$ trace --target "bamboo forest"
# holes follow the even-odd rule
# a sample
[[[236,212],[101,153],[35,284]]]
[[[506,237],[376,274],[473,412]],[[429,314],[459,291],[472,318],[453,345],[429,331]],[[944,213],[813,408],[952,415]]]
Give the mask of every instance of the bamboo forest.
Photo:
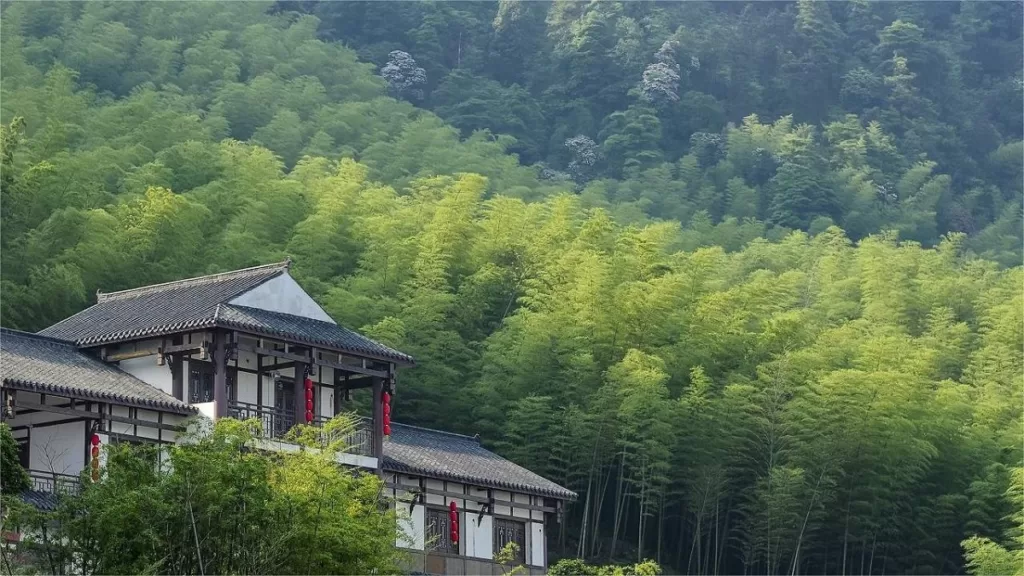
[[[666,574],[1024,574],[1024,219],[1024,91],[1021,2],[499,2],[4,2],[0,20],[2,153],[1,310],[3,327],[35,332],[92,304],[104,292],[290,259],[294,276],[337,322],[415,356],[418,365],[401,373],[396,421],[482,436],[490,449],[578,493],[560,523],[548,525],[551,563],[574,558],[597,565],[655,561]]]

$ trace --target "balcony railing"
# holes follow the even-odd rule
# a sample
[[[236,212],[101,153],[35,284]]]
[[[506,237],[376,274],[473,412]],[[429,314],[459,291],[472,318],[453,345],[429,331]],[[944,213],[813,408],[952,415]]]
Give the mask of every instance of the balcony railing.
[[[242,402],[231,402],[228,407],[228,417],[243,420],[255,418],[261,422],[265,438],[282,439],[295,423],[294,413],[289,410],[273,407],[262,407],[254,404]],[[360,417],[356,419],[354,428],[342,430],[340,439],[343,443],[345,452],[367,456],[372,456],[372,436],[370,420],[366,418]],[[319,417],[314,420],[315,425],[322,426],[330,419]]]
[[[81,489],[81,482],[80,477],[72,475],[55,473],[35,470],[29,470],[28,473],[31,484],[31,490],[47,493],[58,494],[78,494]]]
[[[228,404],[228,416],[239,420],[258,419],[262,424],[264,435],[271,438],[282,438],[295,424],[294,414],[290,411],[273,407],[262,407],[255,404],[243,402],[233,402]]]

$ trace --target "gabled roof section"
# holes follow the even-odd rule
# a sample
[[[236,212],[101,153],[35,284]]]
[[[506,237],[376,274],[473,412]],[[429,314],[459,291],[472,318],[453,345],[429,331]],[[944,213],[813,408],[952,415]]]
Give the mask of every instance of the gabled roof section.
[[[228,303],[271,280],[287,274],[290,261],[262,266],[98,295],[97,304],[43,330],[38,334],[74,342],[81,347],[89,347],[192,330],[198,330],[216,327],[232,328],[376,359],[410,365],[415,363],[413,358],[334,323],[303,316]]]
[[[414,364],[413,357],[393,349],[336,324],[312,319],[305,317],[236,305],[227,304],[219,307],[217,314],[217,324],[221,326],[234,327],[242,330],[261,333],[271,337],[282,337],[305,343],[378,359],[406,364]]]
[[[217,306],[287,271],[290,262],[273,264],[108,293],[97,293],[97,304],[43,330],[39,334],[72,341],[81,346],[89,346],[210,326]]]
[[[383,468],[390,472],[419,475],[461,482],[481,486],[568,500],[577,498],[575,493],[520,466],[482,447],[477,439],[462,435],[407,425],[393,423],[390,439],[385,441]]]
[[[158,389],[78,349],[74,343],[14,330],[0,328],[0,375],[4,387],[8,387],[77,398],[95,400],[191,415],[195,409]]]

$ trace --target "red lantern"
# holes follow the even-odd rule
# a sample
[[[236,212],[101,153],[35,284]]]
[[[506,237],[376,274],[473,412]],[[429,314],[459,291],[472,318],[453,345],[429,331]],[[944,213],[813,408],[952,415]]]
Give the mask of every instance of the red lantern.
[[[313,404],[312,400],[307,400],[306,405],[306,410],[308,411],[312,411],[313,409]]]
[[[310,424],[313,420],[313,415],[312,411],[308,410],[305,413],[306,422]]]
[[[386,391],[385,390],[382,394],[382,401],[385,405],[389,405],[391,401],[391,395]]]
[[[91,458],[90,463],[91,473],[90,475],[93,482],[98,482],[100,477],[99,469],[100,465],[100,435],[93,433],[90,439],[91,448],[90,451]]]
[[[384,426],[384,435],[386,436],[390,436],[391,434],[391,428],[389,423],[385,423]]]
[[[449,514],[451,530],[451,540],[453,544],[457,544],[459,540],[459,534],[458,511],[457,504],[452,500],[449,505]]]
[[[384,404],[384,415],[389,417],[391,412],[391,408],[390,404]]]
[[[313,398],[313,393],[312,389],[306,389],[305,394],[306,400],[310,402]]]

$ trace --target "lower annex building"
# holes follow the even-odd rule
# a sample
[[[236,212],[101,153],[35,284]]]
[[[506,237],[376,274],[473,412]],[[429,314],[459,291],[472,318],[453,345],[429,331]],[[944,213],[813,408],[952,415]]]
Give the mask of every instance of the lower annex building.
[[[0,368],[3,418],[19,443],[21,464],[28,470],[34,486],[21,497],[41,508],[53,508],[60,493],[76,489],[94,442],[140,442],[173,445],[188,418],[258,418],[263,424],[266,446],[289,449],[281,439],[296,422],[323,423],[339,413],[350,412],[352,394],[373,394],[373,410],[346,439],[347,451],[335,455],[338,463],[380,473],[404,520],[406,537],[395,544],[409,552],[411,572],[438,574],[503,574],[503,568],[493,561],[494,554],[510,541],[519,544],[519,562],[531,573],[543,574],[547,566],[547,527],[559,519],[563,504],[576,494],[484,448],[478,438],[395,423],[385,428],[385,406],[396,392],[396,371],[415,364],[412,357],[338,325],[292,278],[286,262],[97,295],[96,304],[35,334],[0,328]],[[453,539],[448,518],[453,505],[458,517],[458,540]]]

